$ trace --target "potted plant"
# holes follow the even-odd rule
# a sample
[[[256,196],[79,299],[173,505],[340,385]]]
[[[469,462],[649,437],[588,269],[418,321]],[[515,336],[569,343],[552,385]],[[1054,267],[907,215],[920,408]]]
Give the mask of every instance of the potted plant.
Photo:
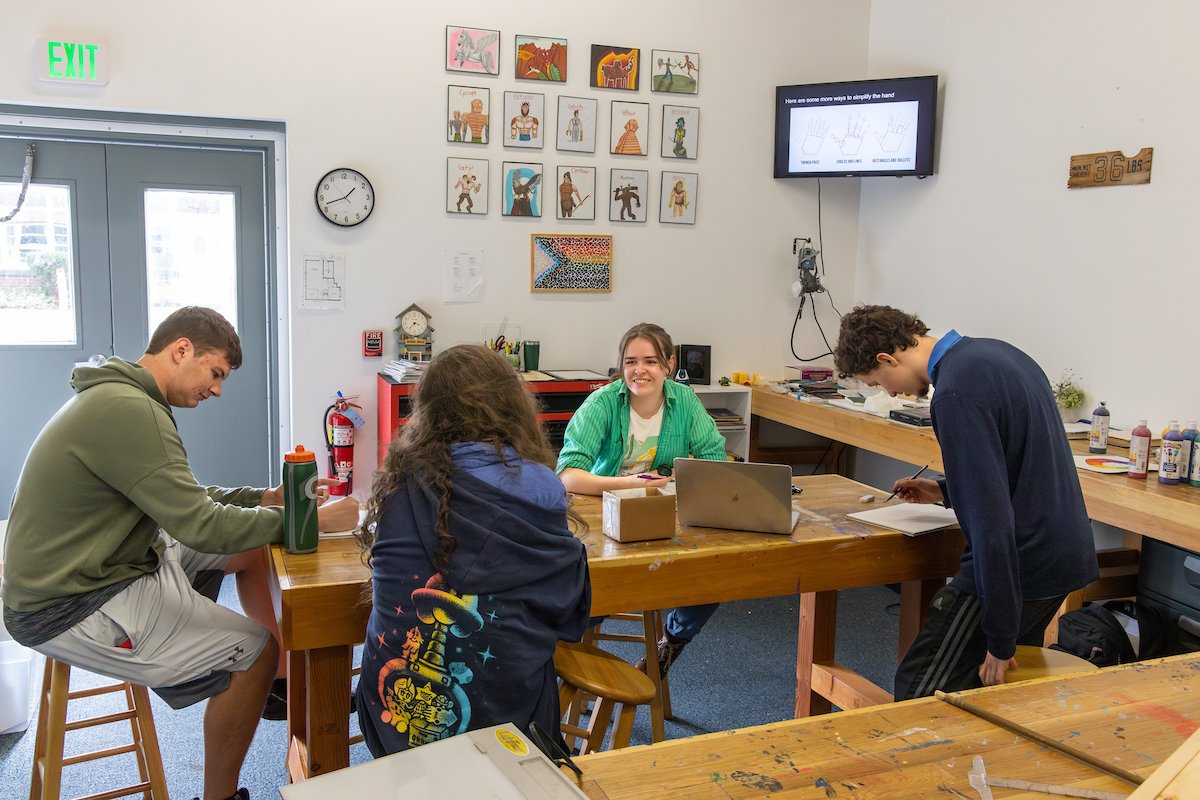
[[[1076,421],[1079,413],[1074,410],[1083,407],[1085,396],[1084,391],[1077,381],[1072,370],[1068,369],[1063,372],[1061,379],[1051,383],[1052,391],[1057,404],[1060,408],[1065,421]]]

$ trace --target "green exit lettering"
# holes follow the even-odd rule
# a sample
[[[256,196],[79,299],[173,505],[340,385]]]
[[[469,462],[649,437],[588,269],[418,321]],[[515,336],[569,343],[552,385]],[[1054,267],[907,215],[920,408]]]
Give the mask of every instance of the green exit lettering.
[[[57,41],[48,41],[48,73],[51,78],[65,80],[97,81],[97,55],[98,45],[93,44]]]

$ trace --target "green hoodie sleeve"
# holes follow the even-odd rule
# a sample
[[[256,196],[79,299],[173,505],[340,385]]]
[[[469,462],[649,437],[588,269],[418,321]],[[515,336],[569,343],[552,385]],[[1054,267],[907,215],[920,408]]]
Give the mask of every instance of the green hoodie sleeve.
[[[106,458],[99,459],[91,467],[176,540],[200,552],[228,554],[238,553],[269,543],[282,541],[282,508],[255,508],[263,491],[253,489],[211,490],[199,484],[190,469],[180,437],[169,414],[147,397],[122,403],[122,426],[129,434],[124,440],[124,456],[118,461]]]

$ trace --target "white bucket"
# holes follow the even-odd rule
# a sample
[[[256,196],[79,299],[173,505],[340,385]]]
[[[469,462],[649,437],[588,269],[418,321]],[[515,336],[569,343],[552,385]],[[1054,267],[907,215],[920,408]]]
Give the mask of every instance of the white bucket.
[[[0,646],[0,734],[14,733],[27,730],[30,720],[30,669],[33,652],[14,641],[1,641]]]

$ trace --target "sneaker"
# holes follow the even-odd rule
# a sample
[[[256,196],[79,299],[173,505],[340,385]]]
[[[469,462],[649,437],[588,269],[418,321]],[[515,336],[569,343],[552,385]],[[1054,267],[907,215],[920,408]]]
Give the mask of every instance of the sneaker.
[[[689,641],[674,636],[665,632],[657,645],[657,652],[660,675],[665,677],[671,666],[677,659]],[[636,668],[644,672],[646,671],[646,660],[644,656],[636,663]]]
[[[261,718],[270,721],[281,721],[287,719],[287,681],[283,678],[277,678],[272,683]]]

